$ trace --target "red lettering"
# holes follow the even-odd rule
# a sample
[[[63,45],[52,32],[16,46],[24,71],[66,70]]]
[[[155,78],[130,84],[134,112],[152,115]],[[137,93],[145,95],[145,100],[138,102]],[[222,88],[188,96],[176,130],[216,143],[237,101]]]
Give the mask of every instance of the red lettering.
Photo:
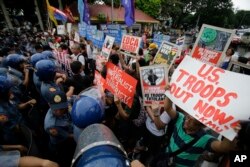
[[[198,93],[204,88],[205,84],[205,82],[201,80],[200,80],[196,82],[193,87],[192,90],[193,93]]]
[[[205,117],[201,117],[200,119],[199,117],[199,121],[204,123],[207,119]]]
[[[134,44],[135,47],[139,46],[139,41],[136,37]]]
[[[179,87],[175,90],[174,95],[176,98],[181,98],[185,94],[185,91],[181,91],[181,93],[179,93],[180,92],[181,88]],[[178,93],[179,93],[179,94]]]
[[[204,71],[207,66],[207,64],[203,64],[201,68],[199,69],[198,74],[200,77],[205,78],[207,75],[208,77],[208,75],[213,69],[213,67],[211,66],[205,71]]]
[[[193,94],[192,94],[188,92],[186,92],[186,97],[183,99],[183,103],[187,103],[186,102],[189,98],[193,97]]]
[[[180,98],[184,97],[182,101],[184,103],[186,103],[189,98],[193,97],[194,96],[190,93],[183,90],[180,89],[182,88],[175,86],[177,85],[173,84],[171,86],[170,93],[174,95],[176,98]]]
[[[175,91],[177,87],[178,86],[174,83],[172,83],[170,87],[170,92],[172,95]]]
[[[203,101],[201,100],[199,100],[196,104],[193,109],[196,110],[198,110],[199,113],[202,114],[208,105],[208,103],[203,104]]]
[[[213,129],[217,128],[216,127],[216,123],[215,125],[212,121],[209,121],[204,124],[212,128]]]
[[[134,40],[133,36],[130,40],[130,45],[133,46],[134,44]]]
[[[197,77],[196,77],[192,75],[188,77],[188,79],[185,81],[185,83],[183,84],[184,87],[186,87],[186,85],[188,90],[190,90],[194,83],[197,81]],[[188,86],[187,85],[188,85]]]
[[[205,117],[212,117],[214,115],[215,111],[216,110],[214,106],[210,106],[207,108],[206,109],[203,114]]]
[[[226,90],[220,87],[216,89],[213,93],[208,99],[209,102],[211,102],[214,98],[219,97],[220,97],[224,96],[226,91],[224,91]]]
[[[239,125],[240,121],[237,121],[230,124],[231,129],[232,128],[234,128]]]
[[[203,98],[206,98],[210,96],[212,93],[214,88],[213,85],[208,85],[200,92],[200,96]]]
[[[219,100],[217,101],[217,105],[221,107],[223,107],[227,106],[230,102],[230,98],[232,98],[237,99],[238,95],[236,93],[230,92],[231,93],[227,93],[224,97],[224,102],[222,102]]]
[[[180,74],[177,79],[176,82],[179,82],[185,75],[189,75],[190,74],[186,71],[182,69],[179,70]]]
[[[218,121],[220,125],[227,123],[232,120],[234,119],[234,117],[230,115],[231,116],[226,117],[226,113],[222,112],[218,109],[217,109],[214,115],[213,120],[214,121]]]
[[[217,73],[225,73],[225,71],[224,70],[220,68],[216,68],[216,69],[212,71],[212,76],[214,77],[209,76],[208,79],[210,82],[217,82],[219,79],[219,74]]]

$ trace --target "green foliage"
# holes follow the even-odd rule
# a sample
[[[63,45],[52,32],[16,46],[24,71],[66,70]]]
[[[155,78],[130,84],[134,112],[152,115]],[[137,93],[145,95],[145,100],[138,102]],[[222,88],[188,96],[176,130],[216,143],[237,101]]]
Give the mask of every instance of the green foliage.
[[[250,26],[250,18],[249,20],[250,16],[250,11],[246,11],[240,10],[235,14],[235,24],[237,28],[241,26]]]
[[[135,3],[136,8],[137,8],[141,10],[151,16],[155,18],[157,18],[159,16],[161,8],[161,0],[136,0]]]

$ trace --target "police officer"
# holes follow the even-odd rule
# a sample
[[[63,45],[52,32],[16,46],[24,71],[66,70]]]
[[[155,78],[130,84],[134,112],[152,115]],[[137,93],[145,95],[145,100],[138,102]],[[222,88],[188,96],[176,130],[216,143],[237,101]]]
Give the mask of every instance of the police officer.
[[[36,63],[41,60],[47,59],[47,56],[43,55],[45,54],[40,53],[36,53],[32,55],[30,61],[31,59],[31,63],[34,68],[36,64]],[[38,93],[40,93],[41,83],[41,82],[35,72],[33,74],[33,82],[35,86]]]
[[[44,122],[44,127],[45,131],[49,134],[50,138],[50,149],[52,153],[56,156],[56,160],[60,165],[61,166],[69,166],[70,163],[73,156],[74,150],[76,145],[73,139],[73,127],[70,116],[67,98],[65,92],[61,91],[59,87],[56,87],[50,86],[48,91],[49,93],[46,94],[46,98],[48,101],[50,108],[47,113]]]
[[[23,122],[22,116],[15,105],[16,104],[11,103],[10,101],[10,97],[11,93],[10,90],[12,86],[12,85],[11,81],[6,77],[8,76],[2,76],[1,74],[0,79],[0,126],[1,136],[6,143],[10,144],[14,144],[19,143],[20,139],[17,135],[16,133],[19,128],[19,125],[24,123]]]

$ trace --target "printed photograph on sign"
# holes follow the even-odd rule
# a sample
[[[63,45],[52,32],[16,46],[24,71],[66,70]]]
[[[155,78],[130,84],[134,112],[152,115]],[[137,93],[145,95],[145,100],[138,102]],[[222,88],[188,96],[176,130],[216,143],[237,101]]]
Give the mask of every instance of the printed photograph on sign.
[[[106,36],[106,37],[103,44],[102,51],[102,55],[108,59],[109,56],[112,50],[113,45],[115,40],[115,38],[110,36]]]
[[[138,53],[140,46],[142,40],[141,37],[137,37],[128,35],[123,35],[120,47],[120,51],[125,54],[132,57],[135,57]]]
[[[175,56],[179,56],[181,52],[179,47],[178,46],[178,45],[173,44],[169,42],[164,41],[158,51],[156,55],[155,56],[154,60],[154,64],[167,64],[167,65],[169,68],[175,58],[177,57]]]
[[[200,60],[200,61],[208,63],[212,65],[219,65],[220,61],[222,61],[225,55],[225,53],[231,41],[234,31],[217,27],[206,25],[204,24],[202,27],[198,37],[193,48],[192,53],[192,57]]]
[[[171,100],[175,104],[181,108],[190,115],[202,123],[216,132],[231,140],[233,140],[237,134],[233,128],[238,125],[239,121],[249,121],[250,115],[249,109],[250,107],[249,99],[250,89],[249,85],[250,81],[250,76],[233,72],[222,69],[197,60],[189,56],[185,56],[181,64],[177,68],[172,76],[170,83],[170,90],[165,93]],[[237,81],[237,86],[233,81]]]
[[[144,106],[148,106],[152,105],[153,101],[158,101],[160,105],[163,105],[164,103],[163,101],[165,97],[165,87],[167,83],[168,79],[167,74],[167,66],[165,65],[154,65],[152,66],[140,67],[141,89],[142,87],[143,98]]]

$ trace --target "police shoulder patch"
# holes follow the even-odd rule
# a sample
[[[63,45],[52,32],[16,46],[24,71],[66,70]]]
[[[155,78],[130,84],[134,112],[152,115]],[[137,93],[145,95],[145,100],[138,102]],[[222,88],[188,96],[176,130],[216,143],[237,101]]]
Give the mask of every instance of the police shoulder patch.
[[[50,88],[49,89],[50,92],[55,92],[57,90],[53,87],[52,87]]]
[[[54,98],[54,102],[58,103],[61,102],[61,97],[58,95],[57,94]]]

